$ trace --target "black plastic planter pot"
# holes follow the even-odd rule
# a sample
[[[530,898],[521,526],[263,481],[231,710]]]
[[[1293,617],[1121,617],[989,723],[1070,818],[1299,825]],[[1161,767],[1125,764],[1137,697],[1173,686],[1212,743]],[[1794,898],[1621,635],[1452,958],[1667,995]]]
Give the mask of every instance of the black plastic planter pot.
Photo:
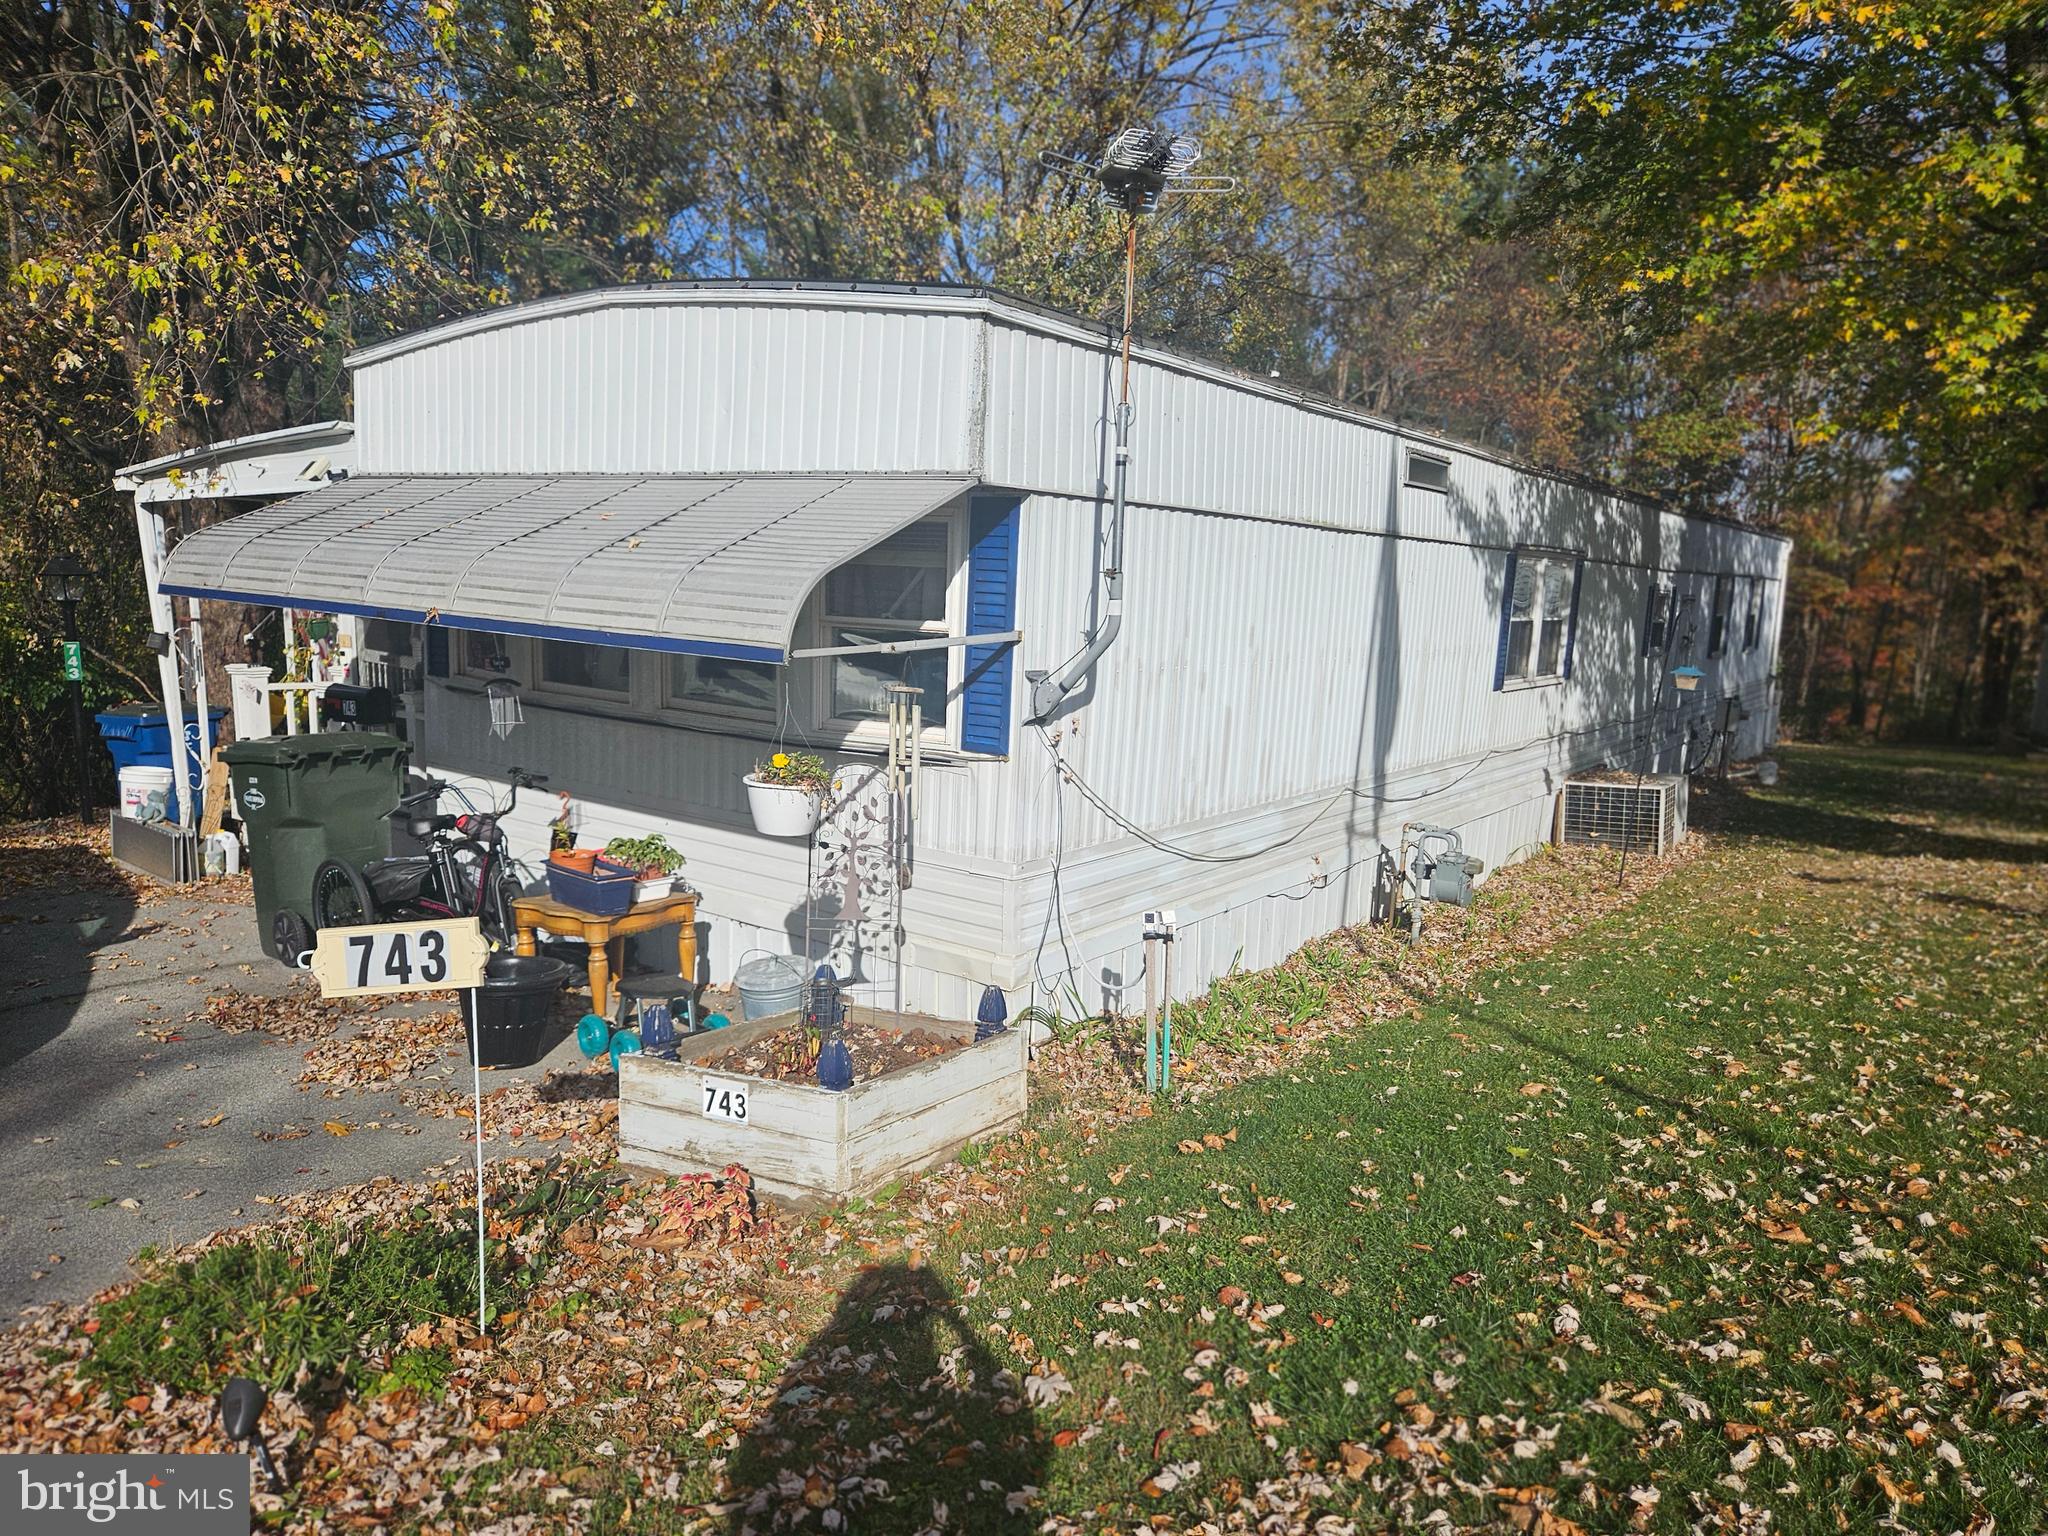
[[[484,983],[475,993],[477,1065],[495,1067],[529,1066],[543,1054],[555,996],[565,988],[573,968],[559,959],[499,954],[488,959]]]

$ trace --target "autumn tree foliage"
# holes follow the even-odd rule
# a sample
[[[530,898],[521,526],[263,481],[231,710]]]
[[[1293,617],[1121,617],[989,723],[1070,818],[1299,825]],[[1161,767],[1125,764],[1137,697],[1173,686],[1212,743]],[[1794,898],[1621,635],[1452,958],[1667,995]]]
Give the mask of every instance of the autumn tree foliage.
[[[1508,7],[1477,0],[1366,1],[1347,8],[1337,48],[1345,67],[1388,86],[1382,118],[1404,152],[1427,163],[1520,164],[1529,170],[1499,229],[1540,238],[1575,276],[1580,297],[1664,356],[1666,377],[1727,409],[1741,436],[1725,496],[1730,509],[1798,533],[1803,547],[1791,661],[1808,720],[1868,729],[1888,719],[1994,733],[2006,730],[2045,616],[2040,530],[2048,494],[2040,446],[2048,412],[2048,33],[2039,7],[2010,0],[1891,0],[1637,4],[1622,0],[1543,0]],[[1908,713],[1897,713],[1900,677],[1910,677]]]
[[[1270,0],[854,0],[826,7],[709,0],[214,0],[168,8],[110,0],[24,0],[0,9],[0,198],[7,238],[0,335],[0,808],[17,811],[63,798],[55,651],[33,573],[60,549],[93,557],[91,689],[98,700],[150,686],[128,513],[108,487],[119,465],[201,442],[348,412],[339,360],[348,346],[488,305],[612,282],[731,276],[988,282],[1109,323],[1118,293],[1114,219],[1044,167],[1043,151],[1085,155],[1126,122],[1165,119],[1196,134],[1242,192],[1183,204],[1149,224],[1141,254],[1146,332],[1530,459],[1587,468],[1698,507],[1783,525],[1841,558],[1800,568],[1823,612],[1795,618],[1793,652],[1815,720],[1889,729],[1928,719],[1961,679],[1965,727],[1997,731],[2030,666],[2042,586],[2027,532],[2041,521],[2041,31],[2018,6],[1917,1],[1839,9],[1733,0],[1650,8],[1597,0],[1501,7],[1473,0],[1321,8]],[[1910,601],[1879,596],[1896,550],[1955,552],[1900,564]],[[1875,648],[1845,627],[1856,613],[1885,628]]]

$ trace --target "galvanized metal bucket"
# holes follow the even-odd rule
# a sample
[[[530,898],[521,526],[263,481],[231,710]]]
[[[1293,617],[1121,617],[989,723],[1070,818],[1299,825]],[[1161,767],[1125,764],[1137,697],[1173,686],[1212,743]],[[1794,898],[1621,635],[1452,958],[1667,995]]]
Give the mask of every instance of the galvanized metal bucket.
[[[743,958],[735,973],[735,984],[740,996],[743,1014],[748,1021],[795,1010],[801,1001],[805,977],[803,965],[793,957],[756,950],[747,953],[760,958]]]

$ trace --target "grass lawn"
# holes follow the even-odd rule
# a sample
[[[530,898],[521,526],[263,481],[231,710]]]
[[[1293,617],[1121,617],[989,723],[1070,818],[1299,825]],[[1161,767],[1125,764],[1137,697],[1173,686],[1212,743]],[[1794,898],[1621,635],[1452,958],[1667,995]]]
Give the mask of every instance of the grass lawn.
[[[1286,1071],[1064,1150],[987,1216],[964,1214],[919,1267],[865,1273],[725,1469],[753,1506],[725,1513],[733,1528],[986,1529],[1250,1521],[1265,1512],[1520,1530],[1973,1531],[2039,1529],[2048,1474],[2043,1133],[2048,1133],[2048,765],[1951,754],[1788,750],[1783,786],[1749,796],[1689,870],[1542,959],[1497,971],[1415,1017],[1369,1024]],[[1340,935],[1296,956],[1288,969],[1337,975],[1359,959]]]
[[[2048,1479],[2048,1166],[2048,764],[1961,754],[1788,750],[1780,788],[1707,796],[1708,841],[1617,907],[1611,856],[1548,853],[1492,883],[1468,922],[1440,913],[1421,952],[1381,930],[1328,937],[1273,971],[1222,982],[1182,1022],[1197,1053],[1170,1104],[1144,1105],[1101,1030],[1041,1059],[1034,1125],[861,1209],[754,1223],[735,1186],[679,1255],[641,1241],[679,1185],[625,1183],[601,1138],[569,1143],[563,1178],[515,1156],[498,1163],[501,1322],[484,1338],[434,1314],[469,1293],[462,1181],[315,1198],[307,1222],[170,1268],[91,1310],[40,1315],[0,1338],[0,1417],[16,1445],[66,1449],[217,1449],[211,1393],[232,1366],[283,1387],[268,1420],[294,1487],[259,1511],[265,1528],[453,1533],[1224,1530],[1773,1533],[2042,1531]]]

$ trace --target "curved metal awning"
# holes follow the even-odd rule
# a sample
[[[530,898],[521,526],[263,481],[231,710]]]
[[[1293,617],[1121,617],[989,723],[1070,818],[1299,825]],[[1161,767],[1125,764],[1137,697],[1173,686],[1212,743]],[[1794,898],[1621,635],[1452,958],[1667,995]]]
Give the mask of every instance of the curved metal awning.
[[[364,476],[346,479],[200,530],[171,550],[159,586],[165,593],[575,641],[778,663],[788,660],[792,631],[805,597],[826,573],[971,489],[969,478],[883,475],[581,476],[552,477]]]

